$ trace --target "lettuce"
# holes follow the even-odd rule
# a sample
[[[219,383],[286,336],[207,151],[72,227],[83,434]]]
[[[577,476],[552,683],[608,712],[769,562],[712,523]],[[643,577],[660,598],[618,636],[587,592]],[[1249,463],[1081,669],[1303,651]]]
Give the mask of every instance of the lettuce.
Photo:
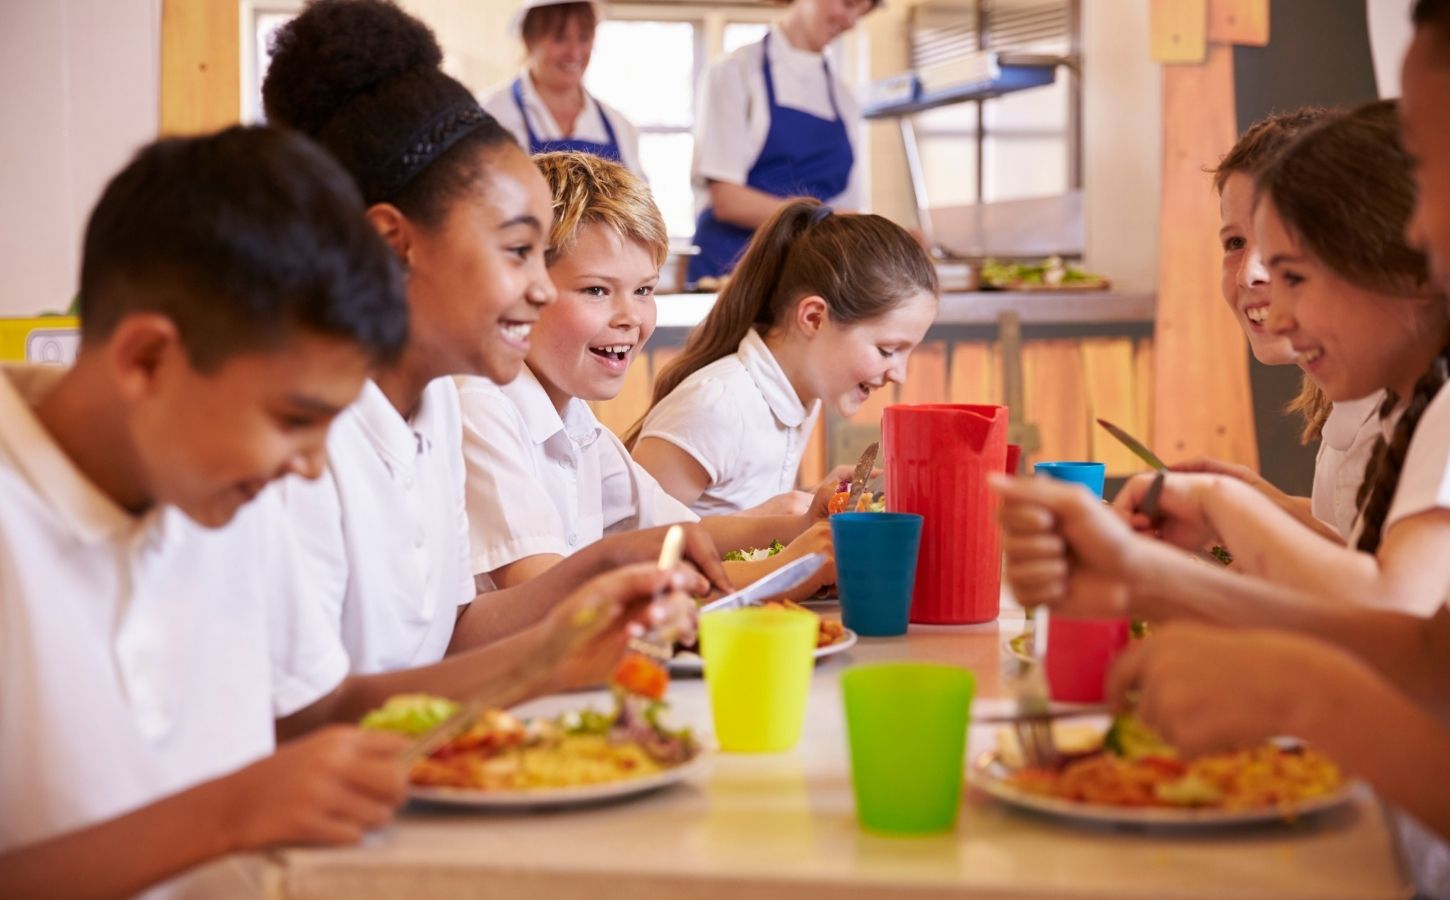
[[[458,704],[448,699],[424,694],[407,694],[395,696],[386,701],[382,707],[366,714],[361,721],[361,727],[370,729],[395,731],[410,735],[420,735],[441,723],[457,712]]]

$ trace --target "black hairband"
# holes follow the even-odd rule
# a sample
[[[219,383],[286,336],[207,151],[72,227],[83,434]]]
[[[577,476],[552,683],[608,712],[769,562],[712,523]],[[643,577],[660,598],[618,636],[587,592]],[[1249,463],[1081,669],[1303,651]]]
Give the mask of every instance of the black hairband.
[[[377,197],[393,197],[418,175],[460,140],[490,117],[471,96],[464,96],[439,113],[409,144],[395,160],[385,166],[374,187]]]

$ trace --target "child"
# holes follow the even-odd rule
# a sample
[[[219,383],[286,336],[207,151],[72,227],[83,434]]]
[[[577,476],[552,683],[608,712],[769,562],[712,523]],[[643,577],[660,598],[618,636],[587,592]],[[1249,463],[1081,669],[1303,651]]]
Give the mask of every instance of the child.
[[[636,459],[669,493],[700,515],[719,515],[751,508],[794,487],[799,466],[822,401],[844,416],[853,415],[873,390],[904,381],[908,357],[933,321],[938,303],[938,280],[932,262],[908,232],[880,216],[836,214],[816,201],[801,199],[783,206],[758,232],[708,316],[692,334],[683,352],[656,377],[652,408],[626,439]]]
[[[564,152],[535,156],[554,197],[554,221],[547,262],[558,300],[540,313],[524,372],[503,388],[482,379],[461,379],[474,569],[495,586],[507,587],[537,576],[579,547],[611,531],[698,519],[690,510],[668,494],[629,455],[621,442],[598,422],[587,403],[617,396],[628,368],[654,331],[656,314],[653,290],[669,247],[664,222],[645,185],[621,165],[586,154]],[[721,547],[761,546],[798,536],[816,517],[711,517],[703,523]],[[726,565],[733,581],[749,580],[809,550],[830,551],[823,522],[815,532],[768,561]],[[795,592],[804,596],[829,579],[830,568]]]
[[[479,605],[469,564],[461,425],[453,374],[473,374],[504,384],[518,375],[539,311],[555,298],[542,260],[551,217],[548,187],[508,133],[481,109],[466,88],[440,70],[441,52],[429,28],[394,5],[373,0],[318,0],[280,30],[262,92],[268,117],[316,137],[343,162],[361,188],[369,220],[408,269],[410,338],[398,362],[378,370],[357,404],[340,419],[329,441],[330,474],[313,484],[288,484],[287,503],[305,551],[325,592],[329,614],[357,673],[383,672],[436,663],[447,654],[493,642],[533,623],[585,578],[622,561],[658,558],[660,535],[641,535],[590,548],[537,583],[521,587],[522,596]],[[702,534],[693,533],[689,554],[705,572],[723,580],[716,553]]]
[[[1289,366],[1297,361],[1290,340],[1268,330],[1269,274],[1253,230],[1254,179],[1300,133],[1334,113],[1313,107],[1294,112],[1270,116],[1250,127],[1215,169],[1214,182],[1220,196],[1221,225],[1220,238],[1223,250],[1222,292],[1260,364]],[[1302,390],[1288,408],[1304,415],[1303,442],[1319,439],[1311,499],[1289,497],[1250,469],[1213,460],[1200,460],[1176,466],[1174,470],[1211,472],[1237,477],[1254,486],[1303,523],[1340,542],[1349,539],[1357,512],[1356,497],[1380,430],[1376,415],[1384,393],[1332,405],[1310,377],[1304,374]]]
[[[211,137],[162,141],[145,149],[106,189],[87,227],[81,277],[82,346],[72,370],[17,367],[0,370],[0,671],[0,860],[7,897],[130,895],[223,855],[281,844],[350,842],[387,819],[404,794],[400,738],[336,725],[274,751],[274,718],[358,707],[363,696],[387,696],[388,681],[347,679],[347,657],[314,619],[319,604],[294,563],[288,518],[267,484],[289,473],[311,478],[322,472],[327,425],[357,396],[370,366],[395,357],[405,343],[407,314],[396,264],[365,218],[353,183],[331,158],[300,137],[271,130],[234,128]],[[574,611],[602,608],[614,643],[641,602],[667,581],[655,572],[626,572],[561,604],[561,623]],[[172,885],[178,892],[230,896],[250,887],[235,863],[221,862]]]
[[[1361,516],[1353,553],[1321,541],[1305,540],[1309,533],[1256,493],[1233,480],[1211,475],[1169,476],[1162,498],[1163,536],[1181,546],[1200,546],[1199,539],[1246,551],[1235,557],[1249,573],[1307,588],[1323,597],[1426,613],[1438,607],[1450,590],[1450,560],[1441,549],[1450,539],[1450,513],[1435,492],[1450,453],[1435,428],[1406,456],[1412,436],[1445,377],[1445,348],[1450,326],[1445,297],[1431,285],[1425,257],[1404,243],[1415,195],[1410,162],[1397,141],[1398,120],[1392,103],[1376,103],[1313,127],[1261,174],[1255,229],[1273,275],[1270,329],[1291,338],[1302,366],[1333,402],[1353,400],[1385,389],[1394,400],[1385,403],[1373,468],[1360,493]],[[1126,487],[1116,503],[1123,512],[1135,511],[1152,478],[1139,476]]]

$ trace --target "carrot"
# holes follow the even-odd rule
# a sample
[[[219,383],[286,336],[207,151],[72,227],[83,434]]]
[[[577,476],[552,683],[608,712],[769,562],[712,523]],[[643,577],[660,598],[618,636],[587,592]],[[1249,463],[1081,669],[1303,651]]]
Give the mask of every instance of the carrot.
[[[631,653],[622,658],[613,675],[612,682],[626,692],[656,700],[663,698],[669,683],[669,675],[667,669],[654,660],[641,654]]]

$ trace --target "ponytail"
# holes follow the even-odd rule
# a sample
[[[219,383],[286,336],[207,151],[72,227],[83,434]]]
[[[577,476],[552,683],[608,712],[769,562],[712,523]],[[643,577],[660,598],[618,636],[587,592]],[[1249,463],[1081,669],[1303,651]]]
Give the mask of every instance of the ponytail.
[[[1358,550],[1369,553],[1376,553],[1382,540],[1382,532],[1413,435],[1425,411],[1450,376],[1450,347],[1445,347],[1433,360],[1429,369],[1416,383],[1405,411],[1396,424],[1392,437],[1388,442],[1381,436],[1377,442],[1358,494],[1359,516],[1362,526],[1357,545]],[[1390,416],[1400,400],[1390,391],[1380,410],[1381,421]]]
[[[696,371],[735,352],[751,328],[764,334],[785,320],[801,298],[815,294],[825,300],[831,320],[845,325],[878,317],[924,291],[936,295],[939,290],[935,266],[910,233],[883,217],[867,214],[834,214],[814,198],[795,198],[781,207],[758,229],[704,321],[692,331],[682,352],[656,375],[649,410],[653,408]],[[644,415],[624,434],[625,445],[632,448],[640,436]]]
[[[1301,444],[1307,445],[1321,437],[1323,428],[1334,406],[1328,397],[1309,375],[1303,374],[1299,393],[1285,406],[1284,411],[1290,414],[1300,414],[1303,423],[1300,434]]]

